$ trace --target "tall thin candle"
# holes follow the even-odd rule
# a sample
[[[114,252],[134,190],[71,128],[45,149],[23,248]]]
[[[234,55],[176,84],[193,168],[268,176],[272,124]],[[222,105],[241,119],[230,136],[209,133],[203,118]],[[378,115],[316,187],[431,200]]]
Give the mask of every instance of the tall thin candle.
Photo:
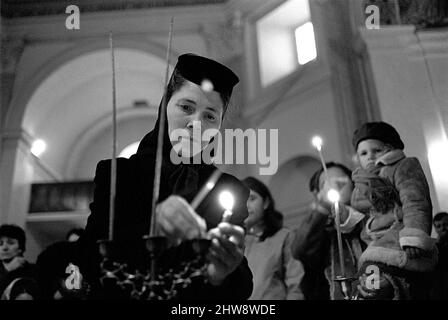
[[[117,138],[116,135],[116,119],[117,115],[116,108],[116,91],[115,68],[115,57],[114,53],[113,36],[111,31],[109,37],[110,49],[111,53],[112,71],[112,112],[113,110],[112,119],[112,150],[111,177],[110,191],[109,208],[109,231],[108,229],[109,240],[113,240],[114,236],[113,231],[114,227],[115,209],[116,185],[117,168],[116,161]]]

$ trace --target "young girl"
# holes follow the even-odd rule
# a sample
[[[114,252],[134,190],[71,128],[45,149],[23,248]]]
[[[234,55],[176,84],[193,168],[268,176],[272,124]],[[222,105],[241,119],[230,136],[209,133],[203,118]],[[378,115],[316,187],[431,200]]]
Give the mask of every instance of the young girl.
[[[363,124],[354,134],[353,143],[360,165],[353,173],[352,177],[355,185],[351,201],[352,207],[368,216],[360,237],[369,245],[360,257],[359,266],[363,275],[359,289],[363,298],[382,299],[409,299],[425,297],[425,279],[437,263],[437,251],[430,235],[432,223],[432,208],[428,184],[418,159],[404,156],[404,145],[397,131],[386,122],[372,122]],[[373,277],[367,278],[374,270],[378,270],[380,288],[373,282],[369,282]]]
[[[260,181],[252,177],[248,177],[242,182],[251,190],[247,204],[249,214],[245,221],[245,225],[247,232],[245,254],[253,274],[253,279],[254,285],[252,293],[249,299],[254,300],[300,300],[304,299],[300,286],[301,281],[304,274],[304,270],[300,261],[293,259],[291,251],[291,246],[293,239],[293,233],[287,229],[282,227],[283,221],[283,217],[281,213],[275,210],[275,203],[267,187]]]

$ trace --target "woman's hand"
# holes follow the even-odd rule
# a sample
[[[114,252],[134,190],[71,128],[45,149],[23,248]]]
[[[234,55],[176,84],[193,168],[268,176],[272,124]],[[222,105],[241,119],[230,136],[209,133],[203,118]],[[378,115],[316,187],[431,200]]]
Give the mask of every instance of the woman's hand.
[[[156,206],[157,222],[160,230],[171,240],[180,240],[198,238],[206,232],[206,224],[204,219],[198,215],[184,199],[178,196],[171,196]]]
[[[244,255],[244,231],[241,227],[224,222],[222,222],[215,228],[208,231],[212,241],[207,257],[210,262],[208,269],[209,281],[214,285],[220,285],[229,274],[230,274],[239,266],[243,259]]]

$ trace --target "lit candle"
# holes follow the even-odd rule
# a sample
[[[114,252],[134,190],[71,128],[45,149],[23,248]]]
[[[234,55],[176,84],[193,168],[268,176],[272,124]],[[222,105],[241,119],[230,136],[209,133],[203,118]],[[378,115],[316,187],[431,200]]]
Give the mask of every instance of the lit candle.
[[[345,271],[344,256],[342,241],[342,237],[340,227],[340,219],[339,204],[340,196],[339,192],[334,189],[330,189],[327,194],[328,199],[334,204],[335,212],[335,224],[337,233],[337,237],[339,254],[339,260],[342,276],[344,279],[346,275]]]
[[[232,211],[234,204],[234,197],[231,192],[227,191],[222,191],[219,196],[219,201],[221,205],[225,210],[223,214],[221,222],[229,222],[231,218],[233,213]]]
[[[328,181],[328,174],[326,164],[323,155],[322,150],[322,146],[323,142],[321,137],[319,136],[314,136],[312,139],[312,145],[317,149],[324,172],[326,180]]]

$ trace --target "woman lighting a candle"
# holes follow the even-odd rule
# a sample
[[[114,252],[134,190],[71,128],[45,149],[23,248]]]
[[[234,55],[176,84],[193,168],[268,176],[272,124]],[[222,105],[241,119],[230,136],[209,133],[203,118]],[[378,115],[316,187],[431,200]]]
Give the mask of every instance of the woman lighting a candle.
[[[145,270],[148,256],[143,238],[150,229],[151,215],[155,215],[157,233],[176,243],[185,240],[204,237],[208,232],[212,240],[207,256],[207,283],[193,285],[178,295],[178,299],[245,299],[250,295],[252,287],[251,274],[243,254],[244,236],[243,221],[247,214],[246,202],[248,191],[239,180],[230,175],[223,173],[214,187],[200,203],[189,205],[216,170],[215,166],[201,162],[176,163],[172,161],[173,152],[185,158],[201,155],[211,141],[195,141],[193,134],[196,125],[200,124],[203,130],[220,128],[230,100],[233,88],[238,82],[238,77],[227,67],[213,60],[192,54],[185,54],[180,56],[166,88],[166,95],[159,107],[159,115],[154,129],[143,138],[136,154],[129,159],[117,158],[117,182],[113,231],[113,240],[119,254],[118,259],[134,269]],[[85,233],[78,241],[81,273],[93,284],[98,282],[100,257],[97,248],[97,241],[108,237],[109,212],[110,160],[105,160],[98,163],[95,176],[95,192]],[[151,212],[155,157],[158,143],[158,130],[163,127],[163,141],[160,192],[155,212]],[[229,189],[236,195],[232,219],[227,223],[220,223],[222,210],[217,195],[224,189]],[[179,265],[182,251],[173,247],[164,261],[173,266]],[[172,132],[182,129],[185,135],[172,140]],[[95,293],[95,298],[108,298],[108,293],[100,290]],[[165,110],[166,126],[161,126],[161,116]]]

